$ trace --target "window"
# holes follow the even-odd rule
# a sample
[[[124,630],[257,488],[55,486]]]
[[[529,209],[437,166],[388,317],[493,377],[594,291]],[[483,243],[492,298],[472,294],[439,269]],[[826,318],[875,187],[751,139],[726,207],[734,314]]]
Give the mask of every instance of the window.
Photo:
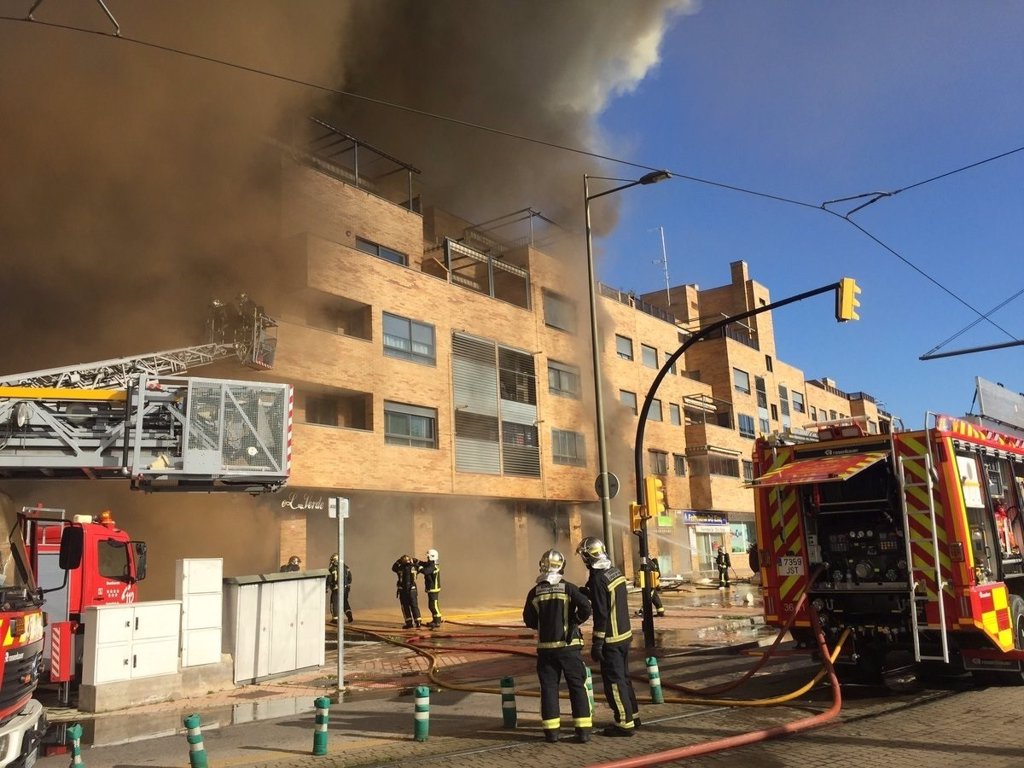
[[[817,421],[818,419],[817,411],[816,407],[812,406],[810,406],[810,416],[812,421]]]
[[[679,405],[672,402],[669,406],[671,424],[678,426],[681,425],[681,410]]]
[[[305,401],[305,423],[339,427],[339,417],[338,398],[327,395],[307,395]]]
[[[641,344],[642,364],[646,367],[654,369],[659,369],[658,358],[658,350],[647,345]]]
[[[742,477],[745,482],[753,482],[753,465],[752,461],[746,460],[742,460]]]
[[[571,300],[563,296],[544,290],[543,295],[544,316],[546,325],[571,333],[576,333],[576,321],[575,306]]]
[[[435,333],[434,326],[417,322],[404,317],[383,312],[384,353],[389,356],[432,365],[436,361]]]
[[[764,434],[769,434],[771,430],[769,421],[765,418],[759,418],[759,427],[763,435]]]
[[[663,420],[662,411],[662,404],[660,400],[656,399],[652,399],[650,408],[648,414],[648,419],[651,421],[655,421],[659,422]]]
[[[584,435],[575,432],[553,429],[551,431],[553,460],[555,464],[579,466],[586,466]]]
[[[676,476],[686,476],[686,459],[684,455],[678,454],[673,454],[673,460],[674,472]]]
[[[437,420],[436,409],[385,401],[384,405],[385,427],[385,440],[387,444],[427,448],[437,448],[436,428]]]
[[[357,249],[387,261],[404,266],[408,266],[408,259],[407,255],[402,253],[356,236],[356,245]]]
[[[559,396],[575,398],[579,398],[580,394],[579,383],[579,371],[577,367],[549,360],[548,365],[549,392]]]
[[[773,371],[773,361],[771,355],[765,355],[765,361],[766,369],[769,373]]]
[[[709,474],[733,477],[740,477],[739,461],[735,458],[711,453],[707,455]]]
[[[837,420],[838,416],[836,411],[834,410],[830,410],[829,413],[829,419],[833,421]]]
[[[635,393],[629,392],[621,389],[619,393],[620,398],[620,402],[632,411],[633,415],[638,415],[637,404],[637,398]]]
[[[778,410],[776,404],[771,404],[770,407],[771,415],[771,419],[777,421],[778,419]]]
[[[745,414],[737,414],[738,420],[739,432],[742,437],[753,438],[756,436],[754,425],[754,420],[752,416]]]
[[[747,372],[734,368],[733,371],[734,386],[737,391],[749,394],[751,391],[749,374]]]
[[[800,413],[805,413],[804,397],[802,393],[794,391],[790,393],[791,397],[792,411]]]
[[[128,552],[126,543],[109,539],[97,540],[97,558],[99,575],[108,579],[123,579],[129,572]]]
[[[660,475],[667,475],[667,453],[662,451],[654,450],[649,450],[649,470],[651,474]]]
[[[615,336],[616,348],[616,352],[619,358],[630,361],[633,360],[633,343],[631,339],[618,335]]]
[[[673,361],[670,366],[669,369],[669,373],[673,375],[677,375],[677,367],[678,361]]]
[[[755,377],[755,387],[757,395],[757,403],[760,408],[767,408],[768,403],[766,393],[765,379],[762,377]]]

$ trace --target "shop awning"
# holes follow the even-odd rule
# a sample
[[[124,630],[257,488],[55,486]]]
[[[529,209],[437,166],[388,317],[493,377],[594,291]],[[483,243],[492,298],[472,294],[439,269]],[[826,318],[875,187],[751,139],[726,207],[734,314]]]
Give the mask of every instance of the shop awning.
[[[829,456],[823,456],[791,462],[766,473],[751,484],[755,487],[807,484],[844,481],[873,465],[887,456],[885,452],[866,452]]]

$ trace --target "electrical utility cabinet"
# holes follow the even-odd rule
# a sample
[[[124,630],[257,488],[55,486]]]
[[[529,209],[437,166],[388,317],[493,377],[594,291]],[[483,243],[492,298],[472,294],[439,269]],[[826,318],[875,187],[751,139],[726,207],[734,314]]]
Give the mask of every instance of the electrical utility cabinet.
[[[303,669],[323,666],[325,659],[326,586],[327,569],[230,577],[224,579],[223,650],[234,658],[234,683],[248,683]]]

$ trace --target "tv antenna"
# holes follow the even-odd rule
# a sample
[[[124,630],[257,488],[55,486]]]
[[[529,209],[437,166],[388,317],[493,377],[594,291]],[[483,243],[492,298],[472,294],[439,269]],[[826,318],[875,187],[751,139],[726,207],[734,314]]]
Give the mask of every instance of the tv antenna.
[[[669,276],[666,245],[665,242],[664,228],[660,226],[656,228],[660,232],[661,248],[662,254],[660,259],[662,267],[665,283],[667,304],[671,306],[670,280]],[[653,229],[648,231],[655,231]]]

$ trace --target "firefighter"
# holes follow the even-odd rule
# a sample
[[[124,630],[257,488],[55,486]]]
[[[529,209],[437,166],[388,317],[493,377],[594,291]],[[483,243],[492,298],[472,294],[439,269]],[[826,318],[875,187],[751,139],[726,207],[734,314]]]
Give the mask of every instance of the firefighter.
[[[629,676],[628,659],[632,637],[626,580],[620,570],[612,565],[603,542],[595,537],[585,537],[577,549],[577,553],[590,571],[587,586],[593,609],[593,631],[591,658],[599,663],[605,697],[614,715],[615,724],[605,727],[602,732],[605,736],[631,737],[640,723],[637,699]]]
[[[729,554],[720,543],[716,542],[713,546],[716,550],[715,563],[718,571],[719,589],[725,589],[730,587],[729,576],[729,570],[731,567],[731,559]]]
[[[409,629],[421,626],[421,617],[418,602],[418,593],[415,579],[418,561],[406,554],[400,557],[392,566],[392,570],[397,574],[396,595],[400,602],[404,620],[404,628]]]
[[[339,606],[338,602],[340,582],[340,562],[338,554],[333,554],[330,559],[326,581],[326,588],[329,593],[329,602],[331,613],[333,623],[337,623],[339,616]]]
[[[350,623],[354,621],[349,599],[352,581],[352,573],[347,563],[343,563],[343,605],[346,621]]]
[[[653,608],[653,615],[657,617],[665,617],[665,611],[661,597],[661,591],[660,568],[657,558],[650,558],[648,571],[651,582],[651,600]],[[640,570],[639,577],[639,585],[642,589],[644,585],[644,572]],[[643,608],[636,610],[636,616],[643,616]]]
[[[560,715],[559,695],[560,679],[564,676],[569,692],[570,704],[577,743],[589,742],[592,725],[592,714],[586,687],[586,670],[582,657],[583,636],[579,626],[591,616],[591,604],[578,587],[564,579],[565,558],[560,551],[550,549],[539,560],[540,574],[527,596],[523,610],[523,620],[526,626],[537,631],[537,654],[536,668],[541,690],[541,718],[546,743],[554,743],[559,741]]]
[[[280,572],[296,572],[301,570],[301,561],[299,557],[295,555],[292,555],[286,564],[281,566]]]
[[[441,626],[443,619],[439,606],[439,597],[441,589],[441,575],[439,563],[439,552],[435,549],[428,549],[426,555],[426,561],[417,561],[417,571],[423,575],[424,583],[428,598],[428,606],[433,620],[427,626],[431,629],[436,629]]]

